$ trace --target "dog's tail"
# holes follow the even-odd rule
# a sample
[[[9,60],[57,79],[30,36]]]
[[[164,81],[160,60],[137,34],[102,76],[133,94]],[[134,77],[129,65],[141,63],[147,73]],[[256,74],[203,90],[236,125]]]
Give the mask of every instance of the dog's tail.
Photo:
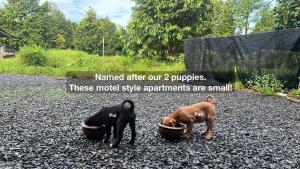
[[[123,101],[121,105],[122,109],[123,112],[128,111],[128,112],[132,112],[134,109],[134,102],[133,101],[128,99],[128,100]],[[130,104],[130,106],[129,110],[125,110],[125,104],[128,103]]]
[[[206,97],[206,102],[209,102],[213,104],[216,104],[216,100],[214,96],[210,95]]]

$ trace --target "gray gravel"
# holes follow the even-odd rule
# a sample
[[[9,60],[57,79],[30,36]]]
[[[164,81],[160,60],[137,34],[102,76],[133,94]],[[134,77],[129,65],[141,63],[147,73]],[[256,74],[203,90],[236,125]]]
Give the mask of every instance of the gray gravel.
[[[199,136],[205,129],[204,124],[197,124],[193,131],[193,137],[192,141],[170,142],[160,137],[157,130],[157,124],[161,117],[174,110],[177,106],[191,104],[203,99],[208,93],[180,94],[176,93],[142,94],[73,94],[65,92],[65,81],[44,77],[16,75],[2,75],[0,77],[0,168],[130,168],[271,168],[300,168],[300,105],[286,100],[280,97],[265,97],[244,92],[220,93],[212,93],[218,100],[218,104],[216,128],[216,137],[211,141],[206,141]],[[130,133],[126,128],[124,139],[119,149],[112,149],[106,144],[86,140],[80,126],[84,118],[98,110],[103,106],[117,104],[127,97],[136,101],[137,125],[137,138],[135,147],[127,144]]]

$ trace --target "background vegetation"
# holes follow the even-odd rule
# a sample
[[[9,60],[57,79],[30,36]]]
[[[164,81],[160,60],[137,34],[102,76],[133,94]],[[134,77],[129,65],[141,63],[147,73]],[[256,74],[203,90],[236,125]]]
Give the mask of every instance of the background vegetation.
[[[277,92],[281,92],[284,86],[284,83],[276,78],[275,75],[271,74],[267,74],[263,75],[253,74],[252,76],[247,82],[248,87],[262,94],[267,96],[276,95]]]
[[[16,58],[6,59],[0,60],[0,73],[14,73],[18,74],[41,75],[46,75],[58,77],[64,77],[67,72],[74,71],[93,71],[99,72],[122,71],[173,71],[177,72],[184,71],[184,66],[183,61],[177,59],[173,61],[159,61],[151,59],[145,58],[137,60],[133,58],[121,56],[117,56],[111,57],[110,56],[100,57],[96,55],[89,54],[85,52],[73,50],[52,49],[45,51],[40,47],[35,45],[33,46],[27,46],[21,49]],[[41,57],[44,60],[40,60]]]
[[[293,89],[295,90],[291,90],[290,93],[291,96],[297,98],[295,99],[300,99],[300,89]]]
[[[14,38],[0,38],[0,44],[18,49],[16,58],[0,60],[0,73],[17,73],[50,75],[59,77],[65,76],[67,71],[184,71],[183,54],[183,39],[213,37],[222,37],[291,28],[300,27],[300,0],[146,0],[133,0],[135,4],[130,22],[126,27],[118,26],[107,18],[99,18],[96,11],[90,7],[82,20],[78,23],[70,22],[52,1],[42,3],[38,0],[7,0],[4,6],[0,8],[0,28],[12,34]],[[274,75],[255,75],[248,81],[247,86],[265,95],[272,95],[280,91],[283,86],[282,82],[277,80]],[[243,88],[241,81],[237,78],[234,83],[237,88]],[[290,91],[294,96],[299,96],[299,90]],[[103,39],[105,43],[105,52],[103,55]]]
[[[90,53],[88,54],[102,55],[102,40],[104,36],[106,49],[105,55],[123,55],[141,58],[165,59],[179,57],[183,52],[183,39],[199,37],[218,37],[259,32],[270,31],[276,29],[292,28],[300,26],[300,6],[299,0],[170,0],[134,0],[135,4],[133,11],[132,18],[127,27],[123,27],[117,26],[107,18],[101,18],[97,17],[97,12],[91,8],[87,10],[84,18],[78,23],[74,23],[67,19],[54,3],[50,2],[39,3],[39,0],[7,0],[7,3],[0,10],[0,28],[12,34],[15,38],[7,39],[0,39],[0,43],[9,46],[19,49],[24,46],[35,44],[41,46],[46,49],[56,48],[57,49],[71,49],[80,50]]]

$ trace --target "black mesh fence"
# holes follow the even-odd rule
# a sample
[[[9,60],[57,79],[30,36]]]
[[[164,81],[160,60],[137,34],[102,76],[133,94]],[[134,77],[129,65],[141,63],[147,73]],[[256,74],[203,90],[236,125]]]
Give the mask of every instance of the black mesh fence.
[[[209,78],[223,82],[233,82],[237,77],[243,82],[250,77],[252,73],[265,74],[275,74],[280,80],[285,81],[286,87],[295,87],[298,82],[298,76],[300,76],[300,29],[297,28],[257,34],[253,34],[221,38],[211,38],[187,40],[185,42],[185,63],[187,72],[192,72],[203,73]]]

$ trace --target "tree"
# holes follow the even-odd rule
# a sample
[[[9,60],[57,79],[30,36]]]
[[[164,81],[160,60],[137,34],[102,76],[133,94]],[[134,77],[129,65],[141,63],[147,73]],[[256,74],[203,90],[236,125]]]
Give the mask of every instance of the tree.
[[[229,36],[238,34],[248,34],[250,31],[255,32],[261,32],[272,31],[274,28],[274,17],[273,10],[271,6],[272,1],[260,0],[213,0],[213,6],[214,10],[213,11],[212,27],[213,33],[209,36],[214,37],[218,37]]]
[[[66,40],[64,36],[60,34],[58,34],[56,39],[55,42],[57,44],[55,44],[57,48],[64,49],[65,49],[66,45]]]
[[[19,48],[26,45],[35,44],[40,45],[47,48],[61,48],[63,44],[57,44],[57,39],[59,35],[63,36],[65,40],[64,48],[71,48],[73,43],[73,24],[69,21],[67,21],[64,15],[58,9],[55,4],[46,2],[40,5],[38,0],[30,0],[22,1],[12,0],[8,0],[6,4],[5,3],[5,8],[1,10],[0,24],[2,28],[13,34],[15,38],[5,39],[5,44],[7,44],[18,49]]]
[[[127,30],[125,28],[121,27],[122,28],[118,28],[116,32],[116,36],[114,44],[115,44],[115,50],[117,55],[124,54],[126,54],[126,51],[125,46],[127,42],[128,36]]]
[[[213,2],[213,6],[212,23],[212,32],[211,37],[223,37],[230,36],[234,35],[236,27],[234,19],[235,13],[234,9],[234,5],[233,0],[226,0],[228,1],[220,0],[214,0]]]
[[[117,28],[115,24],[110,21],[110,20],[106,18],[107,19],[100,19],[98,20],[102,33],[103,38],[104,36],[105,48],[105,54],[110,56],[118,54],[117,50],[117,46],[119,41],[117,33]],[[102,52],[102,45],[100,49]]]
[[[95,9],[89,8],[89,10],[87,11],[85,16],[79,24],[76,29],[76,37],[75,42],[77,49],[85,51],[94,54],[102,55],[103,43],[103,37],[105,41],[104,47],[105,45],[105,55],[113,55],[117,54],[116,49],[116,45],[118,41],[116,32],[117,30],[116,25],[106,18],[104,19],[98,19],[97,16]]]
[[[43,8],[43,13],[45,14],[42,20],[43,29],[42,36],[42,43],[44,47],[49,48],[63,48],[61,49],[69,48],[73,48],[74,31],[73,24],[71,21],[67,20],[63,13],[60,11],[54,3],[48,2],[46,1],[45,3],[41,5],[42,10]],[[58,44],[57,40],[63,40],[64,38],[64,45],[62,45],[62,41]]]
[[[8,0],[2,12],[1,19],[0,17],[0,22],[4,29],[8,31],[16,37],[14,38],[6,39],[5,43],[16,48],[18,48],[27,44],[34,43],[38,44],[40,40],[39,34],[41,34],[40,24],[39,24],[41,16],[39,13],[39,1],[37,0],[18,1],[16,0]]]
[[[135,6],[133,9],[132,19],[128,25],[128,37],[126,45],[125,43],[125,48],[128,54],[140,57],[154,57],[162,59],[166,59],[169,56],[173,56],[179,53],[183,52],[183,40],[194,37],[205,36],[211,33],[211,29],[205,25],[210,25],[209,20],[210,9],[212,9],[210,0],[146,0],[135,0]]]
[[[280,29],[291,28],[300,27],[300,4],[299,0],[277,0],[277,5],[274,10],[275,11],[276,19],[276,29]]]
[[[266,32],[274,30],[275,26],[275,17],[272,10],[268,7],[266,6],[259,10],[256,19],[255,17],[255,22],[256,24],[254,28],[253,32]]]
[[[95,54],[100,54],[99,50],[101,47],[102,40],[102,36],[98,36],[102,34],[102,33],[99,27],[97,19],[97,15],[95,10],[91,8],[89,8],[85,16],[81,21],[78,26],[76,32],[76,47],[80,50]]]
[[[255,12],[264,6],[264,4],[263,0],[235,0],[234,3],[235,7],[236,5],[235,12],[235,19],[238,30],[237,30],[240,35],[243,31],[245,33],[243,34],[248,34],[249,32],[251,20],[251,16],[255,15]]]

